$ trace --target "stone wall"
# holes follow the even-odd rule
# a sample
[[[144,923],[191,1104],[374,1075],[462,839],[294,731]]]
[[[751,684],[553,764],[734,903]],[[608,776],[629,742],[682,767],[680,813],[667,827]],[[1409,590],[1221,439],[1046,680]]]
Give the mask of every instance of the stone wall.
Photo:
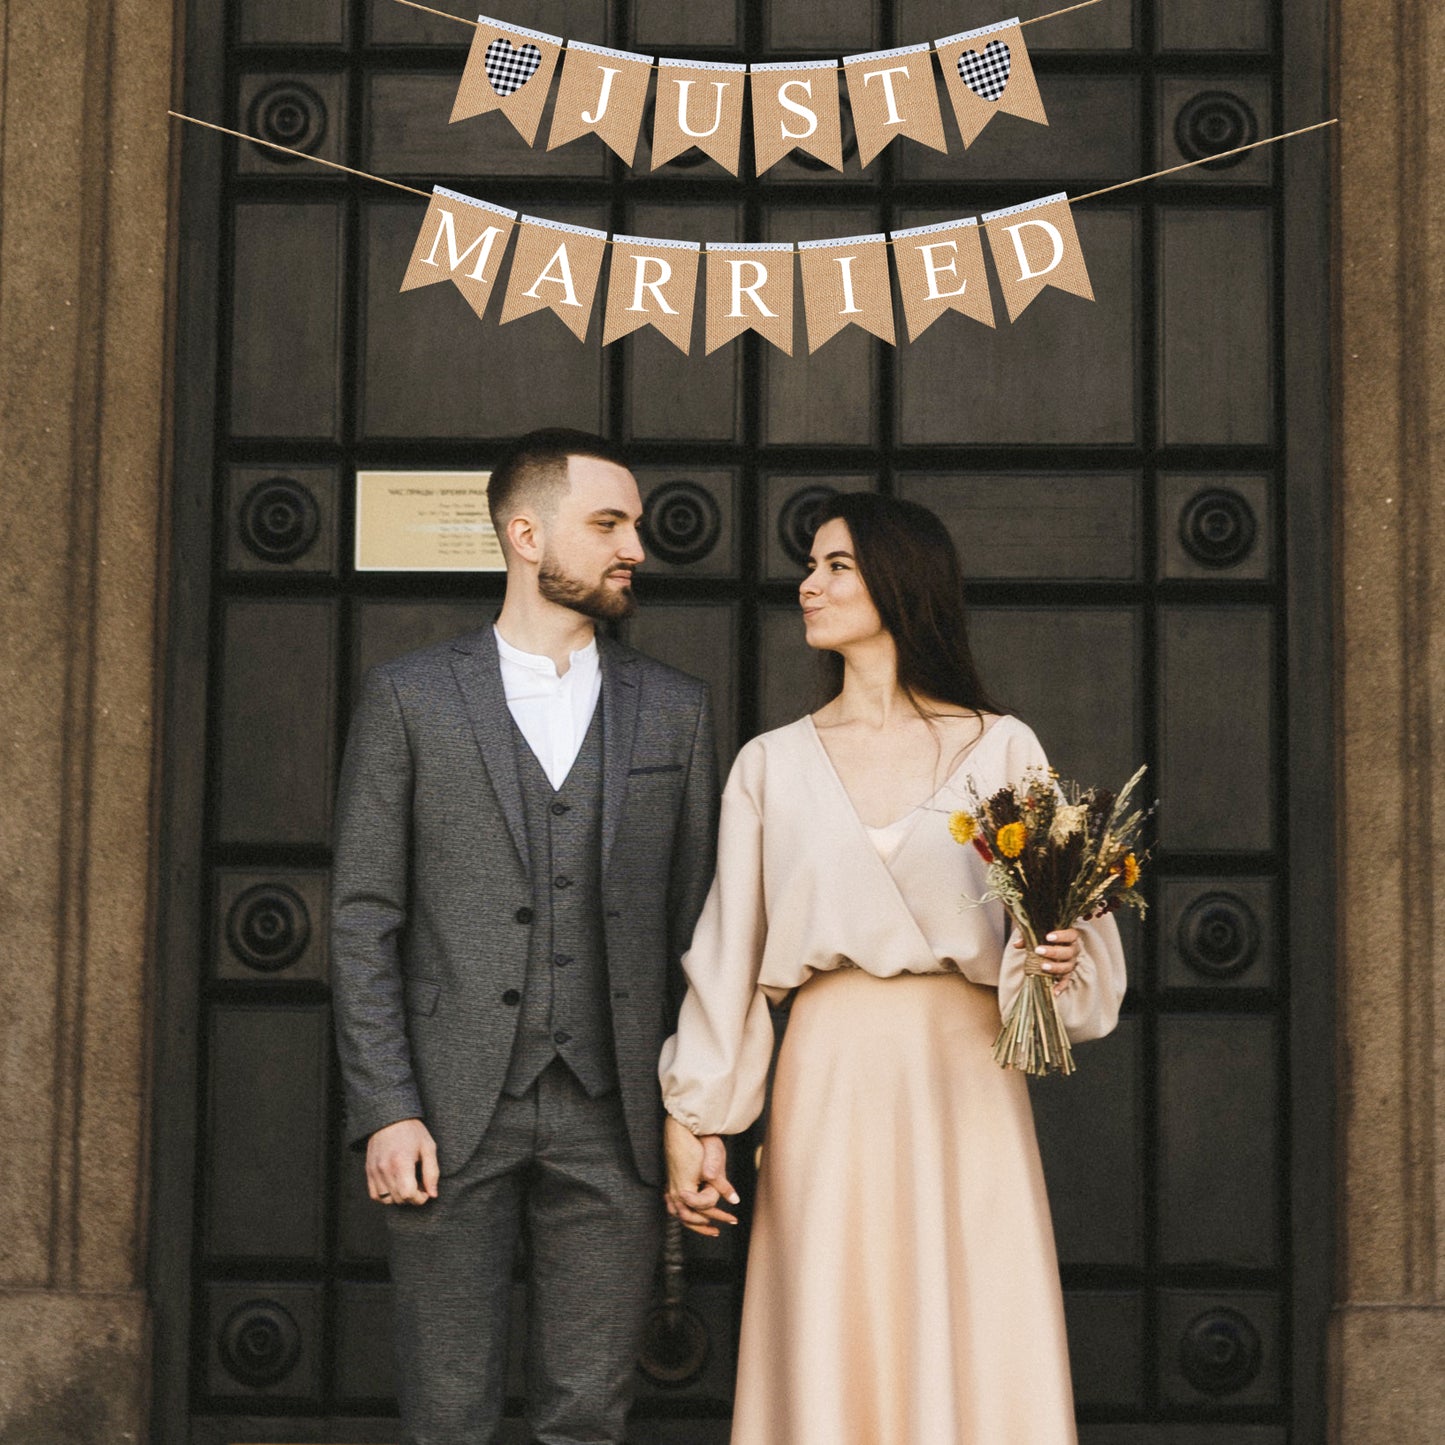
[[[143,1438],[146,1385],[144,1262],[150,1057],[148,991],[158,611],[166,493],[169,174],[174,15],[157,0],[6,0],[0,16],[0,579],[0,690],[6,719],[0,738],[0,1089],[5,1119],[0,1220],[0,1442],[118,1444]]]
[[[1445,9],[1435,0],[1337,0],[1339,114],[1337,352],[1338,400],[1338,777],[1341,794],[1339,952],[1339,1269],[1331,1364],[1333,1438],[1344,1445],[1424,1445],[1445,1439],[1445,970],[1445,553],[1445,144]]]

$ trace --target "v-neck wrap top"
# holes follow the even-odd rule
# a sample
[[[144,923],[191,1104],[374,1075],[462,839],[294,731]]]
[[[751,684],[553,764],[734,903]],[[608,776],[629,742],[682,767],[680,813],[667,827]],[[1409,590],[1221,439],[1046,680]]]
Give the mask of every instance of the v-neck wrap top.
[[[723,793],[716,875],[682,966],[689,985],[675,1034],[665,1043],[658,1068],[666,1109],[696,1134],[733,1134],[750,1127],[762,1110],[774,1039],[768,1001],[777,1002],[816,973],[852,965],[880,977],[955,972],[998,991],[1001,1016],[1022,988],[1025,950],[1011,946],[1007,916],[1000,902],[976,903],[987,891],[986,867],[974,849],[954,842],[947,825],[952,812],[970,806],[969,776],[982,797],[1023,779],[1027,768],[1048,766],[1044,751],[1028,725],[1005,715],[989,727],[951,778],[882,851],[861,821],[809,717],[759,736],[740,750]],[[1081,949],[1076,967],[1056,996],[1062,1022],[1074,1042],[1101,1037],[1114,1029],[1127,978],[1116,922],[1107,917],[1078,925]]]

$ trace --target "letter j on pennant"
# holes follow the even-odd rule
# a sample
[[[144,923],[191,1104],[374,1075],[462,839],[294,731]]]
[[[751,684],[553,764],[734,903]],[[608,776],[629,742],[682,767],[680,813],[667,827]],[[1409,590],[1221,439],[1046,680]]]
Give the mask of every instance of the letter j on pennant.
[[[483,317],[517,213],[436,185],[400,289],[404,292],[450,279],[479,317]]]

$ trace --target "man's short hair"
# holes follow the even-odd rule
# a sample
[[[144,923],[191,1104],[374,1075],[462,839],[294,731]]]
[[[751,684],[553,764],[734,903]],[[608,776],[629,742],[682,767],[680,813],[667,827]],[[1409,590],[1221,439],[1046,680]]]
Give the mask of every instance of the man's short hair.
[[[508,446],[492,471],[488,484],[489,514],[499,537],[504,538],[507,524],[526,505],[548,513],[567,489],[567,460],[574,456],[599,459],[627,469],[629,464],[619,446],[598,435],[566,428],[549,428],[528,432]]]

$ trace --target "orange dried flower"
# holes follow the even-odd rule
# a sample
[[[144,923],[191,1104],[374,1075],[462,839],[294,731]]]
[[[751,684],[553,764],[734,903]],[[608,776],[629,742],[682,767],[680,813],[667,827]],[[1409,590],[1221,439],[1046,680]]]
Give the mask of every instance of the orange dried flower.
[[[1133,888],[1140,878],[1140,868],[1136,856],[1131,852],[1125,855],[1123,862],[1122,879],[1125,888]]]

